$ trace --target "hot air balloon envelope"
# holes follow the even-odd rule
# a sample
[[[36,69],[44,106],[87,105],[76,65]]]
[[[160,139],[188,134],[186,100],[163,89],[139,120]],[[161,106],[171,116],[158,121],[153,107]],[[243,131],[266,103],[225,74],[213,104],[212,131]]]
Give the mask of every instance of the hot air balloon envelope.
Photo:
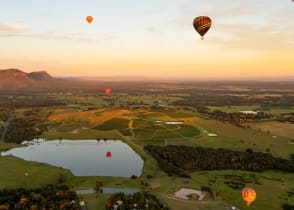
[[[242,198],[245,202],[248,207],[249,205],[250,207],[251,203],[253,203],[256,198],[256,193],[254,189],[246,187],[246,189],[245,187],[242,191]]]
[[[210,29],[212,22],[210,18],[206,16],[198,16],[200,17],[196,17],[193,22],[193,25],[195,29],[201,36],[202,37],[206,34],[209,29]]]
[[[91,16],[87,16],[86,19],[88,23],[91,23],[93,21],[93,17]]]
[[[111,94],[111,89],[110,88],[106,88],[105,91],[106,94],[109,95]]]
[[[112,156],[111,152],[108,151],[106,154],[106,157],[109,158]]]

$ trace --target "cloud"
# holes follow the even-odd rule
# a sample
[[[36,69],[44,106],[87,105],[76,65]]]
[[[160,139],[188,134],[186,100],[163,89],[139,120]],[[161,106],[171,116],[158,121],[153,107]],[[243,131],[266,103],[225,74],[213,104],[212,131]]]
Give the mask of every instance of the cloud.
[[[11,33],[22,33],[30,31],[31,29],[25,26],[24,26],[13,24],[1,23],[0,21],[0,32]]]
[[[100,42],[114,39],[114,37],[105,35],[105,37],[100,39],[93,38],[84,36],[79,32],[67,33],[63,31],[52,29],[45,32],[41,32],[37,33],[33,32],[29,33],[17,33],[9,31],[6,31],[6,33],[0,33],[0,37],[19,37],[36,39],[51,40],[59,40],[70,41],[89,42]]]

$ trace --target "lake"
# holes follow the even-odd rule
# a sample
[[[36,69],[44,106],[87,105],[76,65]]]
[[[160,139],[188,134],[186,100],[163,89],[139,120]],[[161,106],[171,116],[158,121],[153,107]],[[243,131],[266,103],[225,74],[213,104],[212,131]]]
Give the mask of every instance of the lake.
[[[140,176],[141,174],[144,162],[141,157],[126,144],[121,141],[114,141],[110,140],[106,141],[88,140],[61,140],[47,141],[38,139],[31,142],[26,142],[27,147],[15,148],[5,152],[2,152],[1,155],[12,155],[29,161],[33,161],[50,164],[51,165],[71,170],[72,173],[77,176],[101,176],[124,177],[130,177],[133,175]]]
[[[137,192],[140,192],[140,190],[134,189],[117,188],[109,188],[103,187],[102,189],[103,194],[109,194],[111,195],[116,193],[120,193],[129,194],[127,195],[133,194]],[[83,190],[78,190],[76,191],[77,195],[94,194],[97,192],[93,189],[85,189]]]

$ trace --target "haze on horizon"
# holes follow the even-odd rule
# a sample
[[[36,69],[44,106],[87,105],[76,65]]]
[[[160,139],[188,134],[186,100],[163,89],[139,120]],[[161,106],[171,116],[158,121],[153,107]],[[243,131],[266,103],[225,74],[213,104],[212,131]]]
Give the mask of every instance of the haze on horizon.
[[[273,0],[248,1],[216,0],[207,1],[193,0],[144,0],[140,1],[130,0],[119,1],[115,0],[73,0],[69,2],[65,0],[55,0],[47,1],[29,0],[23,1],[11,0],[0,3],[0,69],[11,68],[23,69],[27,72],[41,70],[47,71],[54,76],[72,77],[85,76],[103,77],[122,76],[126,77],[177,78],[260,78],[278,77],[283,78],[294,77],[294,3],[290,0],[277,1]],[[202,41],[191,25],[195,17],[201,15],[210,16],[213,22],[212,27]],[[88,15],[92,15],[95,19],[91,25],[87,24],[84,18]]]

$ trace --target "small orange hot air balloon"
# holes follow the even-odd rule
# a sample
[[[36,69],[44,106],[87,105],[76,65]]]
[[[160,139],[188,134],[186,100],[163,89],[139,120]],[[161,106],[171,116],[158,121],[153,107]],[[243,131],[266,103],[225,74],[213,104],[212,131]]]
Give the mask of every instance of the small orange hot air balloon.
[[[106,88],[105,91],[106,94],[109,95],[111,94],[111,89],[110,88]]]
[[[111,152],[108,151],[106,154],[106,157],[109,158],[112,156]]]
[[[89,24],[91,24],[92,20],[93,22],[93,17],[91,16],[87,16],[86,19]]]
[[[251,203],[253,203],[256,198],[256,193],[254,189],[247,187],[243,189],[242,192],[242,197],[248,207],[249,205],[250,207]]]
[[[196,31],[200,34],[202,39],[203,39],[203,37],[207,32],[210,28],[212,24],[212,22],[210,18],[206,16],[198,16],[200,17],[196,17],[193,22],[193,25]]]

